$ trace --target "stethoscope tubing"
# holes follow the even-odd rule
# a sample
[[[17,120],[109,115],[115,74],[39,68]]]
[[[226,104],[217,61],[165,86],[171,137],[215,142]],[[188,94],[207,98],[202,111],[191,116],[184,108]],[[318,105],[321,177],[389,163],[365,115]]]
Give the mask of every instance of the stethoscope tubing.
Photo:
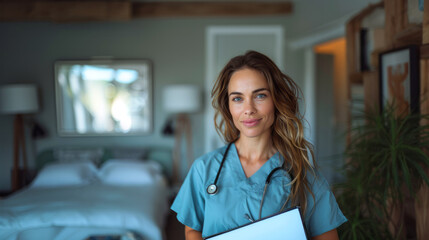
[[[218,191],[217,182],[224,164],[227,155],[232,144],[232,143],[233,142],[229,143],[225,152],[223,155],[223,157],[217,173],[214,182],[207,187],[207,193],[211,195],[215,195]],[[284,168],[282,167],[275,167],[269,174],[266,179],[263,194],[260,205],[259,214],[259,219],[261,218],[262,210],[262,208],[264,201],[267,188],[270,183],[272,176],[276,171],[280,170],[284,170]],[[287,200],[283,205],[280,211],[282,211],[285,206],[287,202]]]
[[[226,150],[223,156],[223,159],[222,160],[216,176],[214,183],[214,185],[216,185],[220,174],[223,167],[223,165],[225,161],[227,154],[228,153],[230,148],[232,144],[233,143],[229,143],[229,145],[228,145]]]

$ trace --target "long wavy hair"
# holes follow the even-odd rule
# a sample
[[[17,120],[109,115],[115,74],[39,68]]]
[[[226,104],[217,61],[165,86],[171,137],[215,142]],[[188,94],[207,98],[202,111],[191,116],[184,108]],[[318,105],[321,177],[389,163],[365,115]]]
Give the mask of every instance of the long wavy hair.
[[[315,199],[306,176],[309,173],[314,174],[315,162],[311,163],[309,156],[314,160],[313,146],[304,138],[303,117],[300,113],[298,100],[302,93],[298,86],[290,77],[283,73],[270,58],[256,51],[249,51],[245,54],[232,58],[221,71],[211,92],[212,104],[215,110],[215,126],[218,133],[223,136],[225,141],[229,143],[236,141],[240,137],[240,132],[235,126],[233,122],[232,116],[229,110],[228,89],[229,82],[233,73],[244,68],[254,69],[262,73],[267,81],[275,108],[275,118],[272,128],[272,139],[274,146],[279,152],[285,160],[284,168],[292,176],[291,187],[291,193],[288,197],[287,201],[291,201],[292,206],[300,205],[304,213],[307,207],[308,192]]]

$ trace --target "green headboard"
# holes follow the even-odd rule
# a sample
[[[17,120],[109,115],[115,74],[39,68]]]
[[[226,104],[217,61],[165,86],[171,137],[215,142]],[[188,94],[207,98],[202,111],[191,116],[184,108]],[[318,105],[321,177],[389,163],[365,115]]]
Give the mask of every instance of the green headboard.
[[[136,148],[105,147],[99,148],[90,148],[68,147],[66,148],[54,148],[41,151],[36,158],[36,170],[38,171],[43,168],[46,164],[59,161],[60,157],[64,161],[69,162],[83,158],[91,160],[99,166],[101,166],[106,160],[115,158],[120,159],[132,159],[153,160],[159,162],[163,167],[165,175],[170,179],[172,174],[172,151],[170,148],[162,147],[153,147],[140,149]]]

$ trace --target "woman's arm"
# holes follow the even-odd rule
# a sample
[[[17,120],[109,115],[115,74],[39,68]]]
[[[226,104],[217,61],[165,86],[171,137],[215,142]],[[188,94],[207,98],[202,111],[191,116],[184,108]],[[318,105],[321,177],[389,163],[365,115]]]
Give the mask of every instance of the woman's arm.
[[[338,234],[336,229],[332,229],[334,230],[331,230],[320,235],[313,237],[312,236],[312,240],[337,240],[339,239]]]
[[[202,233],[187,226],[185,226],[185,239],[188,240],[202,240]]]

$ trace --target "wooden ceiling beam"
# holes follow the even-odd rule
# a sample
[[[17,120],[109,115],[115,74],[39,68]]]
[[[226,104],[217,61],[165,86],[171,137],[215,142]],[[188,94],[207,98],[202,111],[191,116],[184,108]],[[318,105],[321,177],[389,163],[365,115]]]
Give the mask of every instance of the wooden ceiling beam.
[[[44,21],[65,22],[88,21],[106,21],[129,20],[134,18],[157,17],[184,17],[207,16],[235,16],[286,15],[292,12],[293,5],[289,2],[142,2],[122,1],[100,0],[77,0],[51,1],[42,0],[38,1],[0,1],[0,21]]]
[[[133,17],[166,17],[211,16],[234,16],[269,15],[286,15],[292,13],[293,6],[291,2],[225,2],[219,1],[221,2],[133,2]]]
[[[47,21],[62,22],[85,21],[120,20],[130,20],[132,11],[130,2],[124,1],[21,1],[15,2],[0,2],[0,21]]]

